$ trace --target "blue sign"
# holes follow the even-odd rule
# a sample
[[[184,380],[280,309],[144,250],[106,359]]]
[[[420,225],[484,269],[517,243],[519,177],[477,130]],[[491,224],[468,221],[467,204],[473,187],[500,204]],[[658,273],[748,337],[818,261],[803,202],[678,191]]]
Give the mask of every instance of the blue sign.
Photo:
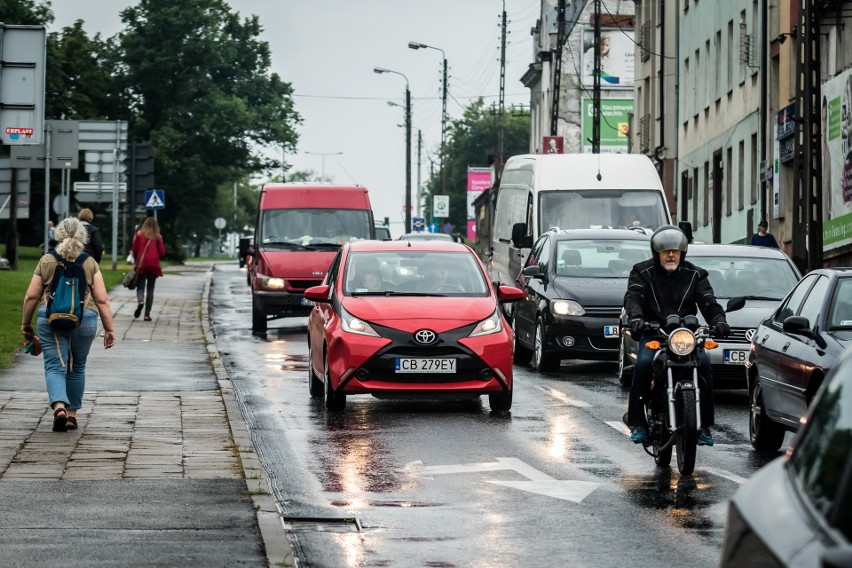
[[[145,195],[145,209],[165,209],[165,201],[164,190],[159,190],[155,189],[153,190],[146,190]]]
[[[425,230],[426,224],[425,218],[421,217],[413,217],[412,220],[412,230],[417,232],[421,232]]]
[[[438,224],[433,222],[430,226],[429,231],[433,233],[437,233],[438,231]]]

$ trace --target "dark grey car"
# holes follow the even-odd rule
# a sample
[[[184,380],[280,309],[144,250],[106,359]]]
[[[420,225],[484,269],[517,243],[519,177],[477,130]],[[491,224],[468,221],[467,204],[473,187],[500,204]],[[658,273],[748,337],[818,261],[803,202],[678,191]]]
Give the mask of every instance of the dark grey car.
[[[829,374],[804,420],[803,425],[787,452],[757,472],[731,499],[723,541],[720,568],[760,567],[852,567],[852,429],[852,352],[847,350]]]

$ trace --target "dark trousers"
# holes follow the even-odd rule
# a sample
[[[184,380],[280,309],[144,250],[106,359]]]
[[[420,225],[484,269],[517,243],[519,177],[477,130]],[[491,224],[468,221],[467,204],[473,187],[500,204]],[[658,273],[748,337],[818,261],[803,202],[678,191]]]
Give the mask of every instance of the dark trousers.
[[[144,313],[147,317],[150,315],[153,301],[155,283],[157,276],[153,274],[140,274],[137,289],[137,299],[138,303],[142,304],[144,299],[145,307]]]
[[[634,372],[628,407],[628,425],[648,427],[645,416],[644,405],[651,395],[651,384],[653,376],[653,359],[656,352],[647,347],[644,341],[640,341]],[[713,382],[711,365],[708,357],[702,348],[698,350],[699,363],[700,407],[702,428],[714,425]],[[664,384],[657,387],[665,388]],[[665,376],[659,379],[665,381]],[[700,380],[703,376],[704,382]]]

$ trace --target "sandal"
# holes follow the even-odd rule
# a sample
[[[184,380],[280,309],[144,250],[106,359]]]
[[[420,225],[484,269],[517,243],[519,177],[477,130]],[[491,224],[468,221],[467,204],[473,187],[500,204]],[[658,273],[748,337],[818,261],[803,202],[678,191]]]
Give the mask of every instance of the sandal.
[[[67,419],[68,419],[66,410],[63,406],[54,410],[54,415],[52,431],[57,432],[67,432]]]
[[[67,420],[66,424],[67,430],[76,430],[78,427],[77,421],[75,416],[67,416]]]
[[[145,315],[144,317],[144,321],[152,321],[152,319],[150,315]]]

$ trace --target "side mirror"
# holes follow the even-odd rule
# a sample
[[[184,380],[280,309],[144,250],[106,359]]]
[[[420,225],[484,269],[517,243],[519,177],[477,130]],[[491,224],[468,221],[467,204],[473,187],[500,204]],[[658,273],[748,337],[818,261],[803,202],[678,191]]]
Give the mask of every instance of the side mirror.
[[[497,286],[497,297],[500,302],[515,302],[523,299],[526,295],[523,291],[517,288],[508,286]]]
[[[726,313],[736,311],[742,309],[745,305],[745,297],[734,297],[729,299],[725,311]]]
[[[309,300],[322,303],[329,303],[330,301],[329,295],[330,289],[330,285],[319,285],[306,289],[304,293],[304,297]]]
[[[693,229],[690,221],[679,221],[678,226],[685,235],[689,243],[693,243]]]
[[[793,334],[801,335],[806,337],[813,338],[814,336],[811,326],[807,318],[800,316],[790,316],[783,322],[783,331]]]
[[[823,568],[840,568],[852,565],[852,545],[847,545],[843,546],[837,546],[826,551],[822,556],[820,560],[820,566]]]
[[[515,223],[512,228],[512,244],[517,248],[531,248],[533,243],[532,236],[528,236],[526,223]]]
[[[536,265],[532,265],[525,267],[522,271],[522,275],[532,278],[541,278],[542,274],[540,266]]]

